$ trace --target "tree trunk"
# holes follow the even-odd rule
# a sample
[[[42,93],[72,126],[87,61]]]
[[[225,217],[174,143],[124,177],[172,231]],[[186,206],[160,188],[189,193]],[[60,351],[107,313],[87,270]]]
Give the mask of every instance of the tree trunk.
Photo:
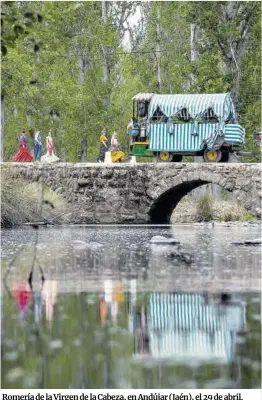
[[[62,116],[60,116],[59,120],[60,134],[62,139],[63,153],[63,161],[66,162],[66,151],[65,146],[64,133],[62,123]]]
[[[239,37],[235,37],[230,34],[227,35],[226,41],[222,41],[219,36],[219,31],[217,37],[217,43],[223,55],[228,72],[231,76],[232,85],[231,90],[236,100],[239,92],[240,76],[242,57],[247,47],[249,40],[249,32],[253,15],[259,3],[255,1],[251,2],[251,5],[246,2],[245,3],[241,2],[227,1],[225,7],[226,14],[225,17],[226,21],[232,22],[238,18]]]
[[[159,23],[160,15],[160,9],[158,6],[157,11],[157,22],[156,31],[157,35],[156,44],[156,51],[157,69],[157,87],[159,92],[161,93],[161,70],[160,57],[161,59],[160,50],[160,21]]]
[[[104,82],[107,84],[109,81],[109,68],[108,64],[107,55],[106,54],[107,50],[106,46],[102,45],[103,61],[104,78]],[[104,0],[102,0],[102,17],[103,23],[106,29],[107,19],[107,14],[106,1]],[[110,101],[110,97],[107,95],[104,99],[104,101],[107,107],[109,107]],[[108,89],[109,88],[106,88],[106,92]]]
[[[87,140],[85,139],[83,139],[81,143],[81,162],[83,163],[87,161]]]
[[[79,82],[81,86],[82,98],[83,103],[82,104],[82,111],[84,124],[84,128],[83,132],[82,137],[85,137],[87,128],[86,113],[86,107],[83,92],[83,87],[85,79],[84,75],[84,71],[86,67],[90,68],[91,67],[91,63],[88,49],[87,47],[83,50],[79,45],[77,41],[75,41],[75,45],[77,53],[78,60]],[[84,155],[83,153],[83,149],[82,147],[81,156],[81,162],[85,162],[87,153],[85,149]],[[83,142],[87,143],[87,142],[84,138],[82,141],[82,145],[83,147]],[[84,161],[82,161],[82,157],[84,157]]]
[[[84,72],[86,68],[91,68],[92,66],[90,56],[89,48],[86,45],[84,48],[80,46],[76,39],[74,42],[74,44],[76,49],[78,64],[79,77],[79,81],[81,85],[84,84]]]
[[[196,24],[192,24],[194,23],[190,24],[190,62],[193,63],[196,61],[197,57],[197,28]],[[185,89],[189,91],[196,78],[194,72],[191,72],[190,76],[185,85]]]
[[[191,63],[193,63],[196,61],[197,57],[197,46],[196,48],[197,40],[197,28],[196,24],[192,24],[190,25],[191,37],[191,41],[190,39],[191,45]],[[195,80],[195,75],[193,71],[191,74],[191,85]]]
[[[81,85],[84,84],[84,61],[82,55],[78,49],[78,63],[79,77],[79,81]]]
[[[3,162],[4,160],[4,96],[5,95],[1,94],[1,135],[0,152],[0,162]]]
[[[29,137],[32,139],[34,139],[34,129],[33,125],[32,116],[30,112],[31,111],[27,111],[26,116],[26,118],[28,126]]]

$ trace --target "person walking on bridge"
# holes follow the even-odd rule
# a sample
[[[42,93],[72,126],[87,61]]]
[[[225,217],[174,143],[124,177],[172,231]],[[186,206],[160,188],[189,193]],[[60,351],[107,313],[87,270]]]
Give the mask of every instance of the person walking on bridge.
[[[123,152],[119,150],[119,144],[117,138],[117,134],[115,131],[113,135],[112,134],[111,145],[111,154],[112,162],[121,162],[124,158],[124,154]]]
[[[34,157],[33,156],[29,151],[27,147],[27,141],[26,132],[27,131],[23,130],[19,138],[19,150],[15,156],[13,156],[13,160],[19,162],[30,162],[32,161]]]
[[[51,134],[51,130],[50,130],[47,137],[46,138],[47,153],[43,156],[41,158],[41,162],[56,162],[61,160],[54,154],[54,144],[53,139]]]
[[[106,128],[104,128],[101,133],[100,140],[99,138],[100,146],[100,152],[97,158],[97,161],[100,162],[104,162],[105,158],[105,154],[108,149],[108,145],[107,143],[108,141],[107,136],[107,132]]]
[[[41,158],[43,150],[41,134],[40,131],[37,131],[34,138],[35,142],[34,156],[35,160],[36,161]]]

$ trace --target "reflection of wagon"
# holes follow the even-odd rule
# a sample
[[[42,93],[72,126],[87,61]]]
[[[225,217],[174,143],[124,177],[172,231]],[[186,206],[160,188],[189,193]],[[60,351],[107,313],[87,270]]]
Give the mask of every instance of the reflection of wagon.
[[[202,294],[186,293],[161,293],[155,292],[150,294],[149,303],[148,307],[144,310],[133,314],[134,344],[134,352],[137,359],[141,358],[150,357],[157,359],[163,359],[172,358],[178,361],[196,358],[203,361],[212,361],[215,359],[223,363],[230,362],[234,359],[235,355],[237,333],[243,329],[246,323],[246,314],[245,305],[239,301],[233,301],[223,304],[211,304]]]
[[[229,154],[235,152],[245,143],[245,131],[236,121],[236,113],[231,94],[227,93],[222,94],[164,95],[142,93],[136,95],[133,99],[133,119],[129,129],[130,139],[130,150],[133,156],[151,156],[156,155],[160,162],[181,161],[183,156],[187,155],[202,156],[206,162],[228,162]]]

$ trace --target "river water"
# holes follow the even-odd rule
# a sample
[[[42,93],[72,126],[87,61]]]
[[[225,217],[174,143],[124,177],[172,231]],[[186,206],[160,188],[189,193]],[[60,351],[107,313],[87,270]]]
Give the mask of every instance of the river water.
[[[1,293],[2,319],[2,388],[217,388],[259,388],[261,373],[261,246],[236,246],[231,243],[260,237],[260,227],[256,225],[244,226],[207,225],[155,226],[88,226],[60,227],[37,229],[27,228],[2,231],[2,289]],[[181,243],[166,246],[150,244],[150,239],[157,235],[176,238]]]

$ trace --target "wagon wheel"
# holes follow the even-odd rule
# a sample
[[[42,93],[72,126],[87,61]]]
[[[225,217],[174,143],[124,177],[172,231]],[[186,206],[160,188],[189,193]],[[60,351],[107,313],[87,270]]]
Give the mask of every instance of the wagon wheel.
[[[221,150],[216,150],[212,151],[212,150],[210,151],[205,151],[204,154],[204,161],[206,162],[213,163],[218,162],[220,161],[222,157],[222,153]]]
[[[161,152],[157,153],[157,160],[160,162],[171,162],[173,158],[173,154],[166,151]]]

